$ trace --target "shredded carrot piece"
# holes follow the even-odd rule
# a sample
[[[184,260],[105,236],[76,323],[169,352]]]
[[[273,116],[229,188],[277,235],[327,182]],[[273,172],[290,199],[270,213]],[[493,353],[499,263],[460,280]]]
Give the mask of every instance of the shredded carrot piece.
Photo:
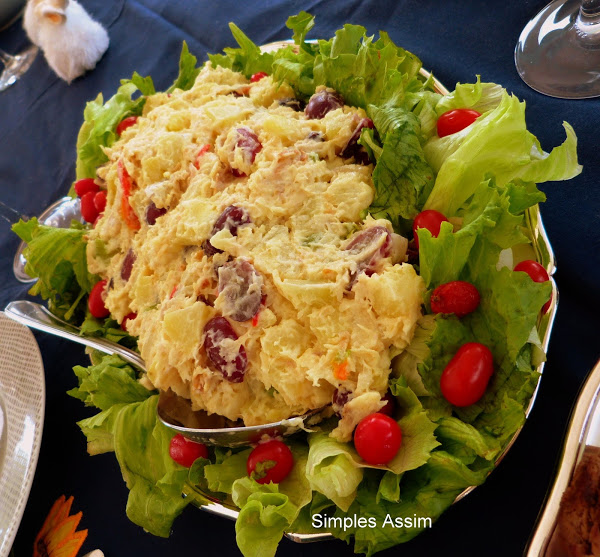
[[[127,225],[130,229],[136,231],[140,229],[140,221],[130,204],[129,199],[131,194],[132,186],[131,179],[123,163],[122,159],[120,159],[117,166],[119,179],[122,188],[121,205],[121,214]]]
[[[175,285],[172,290],[170,294],[169,299],[172,299],[175,295],[178,289],[178,285]]]
[[[348,375],[348,360],[346,359],[339,363],[340,364],[335,364],[334,369],[334,375],[337,379],[342,380],[346,380]]]
[[[204,154],[210,150],[211,146],[210,144],[205,144],[200,150],[197,155],[194,164],[195,168],[199,168],[199,161],[200,159]]]
[[[257,326],[259,318],[260,311],[259,310],[252,318],[252,325],[253,327]]]

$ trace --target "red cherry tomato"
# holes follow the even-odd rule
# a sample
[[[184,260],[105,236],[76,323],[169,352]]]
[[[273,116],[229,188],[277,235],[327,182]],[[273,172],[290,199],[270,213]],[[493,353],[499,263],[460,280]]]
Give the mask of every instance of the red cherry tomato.
[[[293,468],[293,456],[288,446],[278,440],[270,440],[255,447],[248,457],[246,466],[248,475],[253,477],[259,484],[274,483],[279,483],[285,479]]]
[[[456,109],[445,112],[439,118],[437,122],[437,128],[438,136],[441,137],[447,136],[458,132],[472,124],[481,114],[474,110],[462,108],[464,109]]]
[[[396,406],[395,398],[393,396],[390,392],[387,392],[381,400],[387,402],[378,412],[385,415],[392,417]]]
[[[437,313],[450,314],[454,313],[459,318],[464,316],[472,312],[478,307],[480,300],[480,294],[476,287],[470,283],[463,281],[454,281],[437,286],[432,293],[430,301],[432,312]]]
[[[102,280],[95,284],[90,293],[88,300],[88,307],[92,316],[101,319],[107,317],[110,313],[104,303],[104,292],[107,284],[107,280]]]
[[[545,268],[537,262],[532,260],[523,260],[514,267],[514,271],[519,271],[527,273],[534,282],[542,283],[549,281],[549,276]],[[549,300],[543,305],[542,310],[543,314],[547,312],[550,306],[552,299],[552,294]]]
[[[138,117],[136,116],[130,116],[126,118],[125,118],[117,125],[116,132],[119,136],[128,128],[135,124],[137,121]]]
[[[264,78],[265,76],[266,78],[268,74],[264,72],[258,72],[254,74],[253,74],[250,79],[251,82],[257,82]]]
[[[398,424],[393,418],[381,413],[376,413],[368,416],[361,420],[356,428],[354,435],[354,444],[358,453],[365,462],[374,465],[382,465],[387,463],[393,459],[397,453],[401,445],[402,439],[402,432]]]
[[[97,194],[91,191],[81,196],[80,208],[81,214],[86,222],[90,223],[94,223],[97,218],[99,213],[94,202],[95,196]]]
[[[176,434],[171,440],[169,448],[170,457],[179,464],[185,467],[191,467],[195,460],[201,457],[204,458],[208,458],[208,449],[204,444],[195,442],[185,437],[181,434]]]
[[[493,372],[493,357],[490,350],[484,345],[476,342],[470,342],[461,346],[442,372],[440,386],[443,395],[452,405],[460,407],[469,406],[477,402],[483,396]]]
[[[100,190],[95,194],[94,199],[94,204],[99,214],[104,212],[106,206],[107,198],[107,194],[106,190]]]
[[[449,222],[447,218],[441,213],[435,210],[425,210],[418,214],[413,221],[413,233],[416,246],[418,249],[418,237],[417,230],[420,228],[425,228],[430,231],[433,237],[437,237],[439,234],[442,222]]]
[[[99,191],[99,186],[95,182],[93,178],[86,178],[78,180],[74,184],[74,189],[77,196],[81,198],[84,195],[89,192],[94,192],[94,193]]]
[[[131,312],[124,317],[120,325],[122,330],[127,331],[127,327],[128,321],[135,319],[137,317],[137,313],[133,312]]]

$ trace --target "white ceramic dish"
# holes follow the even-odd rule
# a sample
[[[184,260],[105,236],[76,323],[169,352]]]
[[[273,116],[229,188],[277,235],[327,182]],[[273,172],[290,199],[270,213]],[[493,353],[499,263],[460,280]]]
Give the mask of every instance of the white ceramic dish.
[[[0,557],[8,556],[25,508],[36,468],[43,430],[45,399],[45,385],[43,363],[35,337],[28,328],[10,319],[0,312]]]

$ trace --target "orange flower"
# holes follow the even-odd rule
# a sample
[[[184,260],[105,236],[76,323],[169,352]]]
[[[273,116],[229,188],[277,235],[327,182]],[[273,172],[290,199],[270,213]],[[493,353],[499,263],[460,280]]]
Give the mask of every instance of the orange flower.
[[[87,537],[88,530],[76,531],[82,516],[82,511],[74,515],[69,515],[73,501],[72,495],[67,500],[63,494],[53,505],[43,525],[34,542],[33,557],[75,557]]]

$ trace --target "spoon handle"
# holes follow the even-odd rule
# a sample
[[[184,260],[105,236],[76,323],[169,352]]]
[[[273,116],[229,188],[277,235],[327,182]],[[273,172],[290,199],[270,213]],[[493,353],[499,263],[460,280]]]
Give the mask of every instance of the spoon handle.
[[[135,352],[116,343],[103,338],[83,336],[80,329],[64,321],[50,313],[44,306],[30,301],[21,300],[10,302],[5,309],[5,314],[12,319],[29,327],[90,347],[108,354],[116,354],[133,365],[145,371],[145,364],[142,358]]]

